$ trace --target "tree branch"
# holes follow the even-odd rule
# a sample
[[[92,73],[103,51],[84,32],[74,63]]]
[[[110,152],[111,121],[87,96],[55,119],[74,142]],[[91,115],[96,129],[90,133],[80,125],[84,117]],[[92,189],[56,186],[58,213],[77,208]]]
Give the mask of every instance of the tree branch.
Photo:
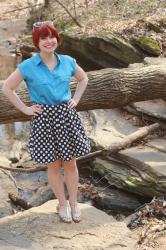
[[[60,5],[61,5],[68,14],[76,24],[80,27],[82,27],[82,25],[78,22],[76,18],[74,17],[73,16],[66,7],[65,5],[58,0],[54,0]]]
[[[100,156],[107,156],[111,154],[114,154],[124,148],[130,145],[134,142],[146,136],[151,132],[155,130],[161,126],[157,123],[154,123],[154,124],[140,128],[139,130],[122,139],[121,142],[116,143],[112,145],[111,145],[107,148],[93,152],[85,156],[80,156],[82,157],[77,158],[77,163],[79,164],[87,162],[94,159],[95,157]],[[31,173],[39,171],[45,171],[47,168],[47,166],[41,166],[30,168],[23,169],[17,168],[0,166],[1,169],[3,169],[15,172],[26,173]]]

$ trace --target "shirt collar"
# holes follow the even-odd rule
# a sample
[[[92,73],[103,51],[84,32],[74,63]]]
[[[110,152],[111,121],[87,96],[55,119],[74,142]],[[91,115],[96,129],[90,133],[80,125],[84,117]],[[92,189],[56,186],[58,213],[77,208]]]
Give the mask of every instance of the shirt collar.
[[[34,61],[36,65],[37,65],[42,62],[42,60],[39,53],[36,53],[34,56]],[[61,60],[60,57],[60,55],[56,52],[53,53],[56,55],[56,56],[58,63],[59,64]]]

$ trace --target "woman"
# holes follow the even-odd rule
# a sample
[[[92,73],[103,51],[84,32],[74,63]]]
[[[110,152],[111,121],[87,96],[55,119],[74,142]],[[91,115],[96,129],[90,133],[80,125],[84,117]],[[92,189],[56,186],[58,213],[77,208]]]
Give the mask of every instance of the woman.
[[[81,97],[87,86],[88,80],[87,76],[83,69],[77,64],[75,59],[67,55],[58,54],[55,51],[62,41],[52,21],[39,22],[34,23],[32,33],[33,44],[38,48],[38,53],[20,63],[17,68],[6,80],[2,88],[3,92],[12,104],[26,115],[32,116],[28,145],[28,150],[33,160],[40,163],[46,163],[49,183],[59,202],[57,208],[60,219],[64,222],[69,223],[73,220],[75,222],[80,222],[81,213],[77,201],[78,182],[79,176],[75,158],[90,152],[90,143],[86,135],[78,114],[75,108],[79,102]],[[16,87],[22,82],[23,79],[26,83],[32,105],[28,107],[23,103],[15,92]],[[76,90],[72,98],[69,84],[71,76],[74,76],[78,82]],[[66,200],[63,182],[60,170],[63,165],[64,169],[64,176],[69,196],[68,200]]]

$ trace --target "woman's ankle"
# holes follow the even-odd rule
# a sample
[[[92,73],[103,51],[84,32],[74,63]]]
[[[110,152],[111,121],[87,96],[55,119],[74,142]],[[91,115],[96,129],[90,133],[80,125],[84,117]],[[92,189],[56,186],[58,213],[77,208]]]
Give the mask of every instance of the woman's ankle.
[[[67,200],[63,201],[59,201],[59,206],[66,206],[67,204]]]
[[[69,204],[72,205],[76,205],[78,203],[77,200],[69,200]]]

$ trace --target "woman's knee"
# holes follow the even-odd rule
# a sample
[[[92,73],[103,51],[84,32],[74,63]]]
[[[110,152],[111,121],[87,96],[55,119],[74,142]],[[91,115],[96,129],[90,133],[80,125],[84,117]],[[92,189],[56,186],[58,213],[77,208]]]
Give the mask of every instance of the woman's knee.
[[[61,168],[62,164],[62,160],[57,160],[51,163],[48,163],[47,165],[48,171],[57,172],[59,172]]]
[[[63,165],[65,171],[73,171],[77,169],[76,158],[73,159],[69,161],[62,161],[62,165]]]

